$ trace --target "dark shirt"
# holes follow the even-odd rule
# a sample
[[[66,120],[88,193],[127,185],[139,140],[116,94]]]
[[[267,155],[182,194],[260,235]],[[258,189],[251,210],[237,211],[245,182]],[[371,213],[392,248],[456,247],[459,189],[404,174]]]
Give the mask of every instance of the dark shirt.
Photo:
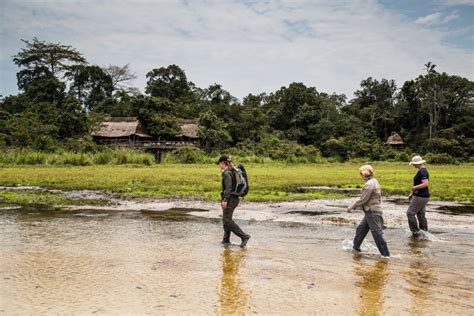
[[[224,201],[229,201],[230,198],[234,196],[230,193],[232,193],[234,186],[235,188],[235,183],[234,176],[232,171],[227,169],[222,172],[222,186],[221,199]]]
[[[422,183],[422,180],[427,180],[429,179],[429,175],[428,171],[424,168],[421,168],[416,174],[413,181],[414,185],[414,186],[418,185]],[[428,198],[430,195],[428,187],[425,188],[421,189],[420,189],[413,192],[415,196]]]

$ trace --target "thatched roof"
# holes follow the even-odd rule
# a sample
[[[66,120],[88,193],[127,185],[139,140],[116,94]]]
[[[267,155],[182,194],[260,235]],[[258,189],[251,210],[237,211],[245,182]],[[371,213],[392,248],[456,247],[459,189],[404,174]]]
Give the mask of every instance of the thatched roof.
[[[402,145],[404,144],[403,140],[399,134],[395,132],[392,132],[391,136],[388,137],[386,143],[386,144],[393,145]]]
[[[128,137],[134,135],[146,138],[154,138],[150,135],[148,135],[146,130],[141,122],[135,117],[112,117],[104,120],[101,127],[98,131],[92,133],[92,136],[101,137],[115,138],[120,137]],[[186,137],[198,139],[197,132],[198,125],[196,121],[184,120],[178,122],[181,128],[180,133],[175,137]]]
[[[175,135],[178,137],[182,137],[183,136],[191,138],[198,138],[197,134],[198,124],[195,122],[181,122],[180,127],[181,127],[181,131],[179,135]]]
[[[92,136],[116,138],[117,137],[126,137],[136,135],[140,137],[149,138],[153,138],[152,136],[148,135],[144,127],[136,117],[115,117],[111,118],[107,118],[102,124],[101,128],[97,131],[92,133]]]

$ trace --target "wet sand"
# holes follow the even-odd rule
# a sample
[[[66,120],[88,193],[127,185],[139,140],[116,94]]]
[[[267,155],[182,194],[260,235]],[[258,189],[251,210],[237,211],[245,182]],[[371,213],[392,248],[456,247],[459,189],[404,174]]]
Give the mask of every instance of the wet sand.
[[[361,220],[362,210],[357,210],[351,213],[346,212],[346,207],[358,198],[354,197],[343,199],[324,199],[269,203],[247,202],[243,199],[238,208],[238,218],[243,220],[268,221],[278,221],[315,224],[329,224],[355,226]],[[191,215],[209,218],[221,218],[221,211],[219,207],[219,203],[192,199],[167,199],[133,198],[129,199],[107,195],[99,191],[64,191],[65,196],[75,198],[103,199],[109,201],[112,205],[102,206],[70,206],[66,208],[73,210],[84,209],[109,210],[139,210],[162,211],[175,208],[204,210],[207,212],[195,212]],[[449,229],[470,232],[474,231],[474,208],[473,204],[439,201],[430,201],[427,206],[426,212],[429,219],[429,230]],[[410,202],[403,196],[391,196],[382,199],[382,207],[385,223],[390,228],[407,228],[406,211]]]
[[[119,199],[113,207],[82,207],[61,211],[52,211],[30,208],[0,208],[0,314],[114,314],[274,314],[401,315],[416,314],[439,315],[466,315],[474,313],[474,244],[473,215],[454,215],[438,209],[447,203],[431,203],[427,215],[433,240],[413,240],[406,235],[405,205],[384,200],[384,215],[388,229],[384,230],[393,258],[381,259],[374,247],[371,235],[367,236],[362,255],[347,251],[343,248],[354,236],[356,223],[363,217],[360,213],[346,214],[343,209],[350,200],[327,201],[323,200],[279,203],[244,203],[235,211],[235,219],[245,231],[252,235],[246,250],[235,245],[240,241],[233,235],[234,246],[224,247],[219,243],[222,238],[222,226],[218,205],[203,201],[177,200]]]

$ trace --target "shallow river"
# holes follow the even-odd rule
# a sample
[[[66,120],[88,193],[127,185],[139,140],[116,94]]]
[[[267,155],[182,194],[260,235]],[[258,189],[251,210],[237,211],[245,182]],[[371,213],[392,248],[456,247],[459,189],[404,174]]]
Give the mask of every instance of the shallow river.
[[[374,247],[371,235],[367,237],[366,253],[356,254],[344,249],[356,233],[354,223],[362,214],[351,214],[350,221],[339,225],[315,221],[318,214],[307,214],[309,207],[300,205],[278,212],[290,204],[254,207],[272,216],[251,218],[253,204],[243,205],[236,210],[235,218],[244,230],[252,235],[246,250],[234,245],[226,248],[221,245],[222,231],[218,210],[189,212],[185,209],[157,210],[116,209],[47,211],[36,207],[18,208],[1,207],[0,215],[0,314],[114,314],[275,314],[378,315],[422,314],[433,315],[454,314],[463,315],[474,314],[474,232],[472,228],[472,214],[458,215],[428,212],[428,220],[442,217],[447,226],[436,225],[427,240],[411,240],[406,233],[406,228],[389,218],[385,234],[392,256],[391,260],[381,259]],[[207,207],[200,202],[185,202],[186,206]]]

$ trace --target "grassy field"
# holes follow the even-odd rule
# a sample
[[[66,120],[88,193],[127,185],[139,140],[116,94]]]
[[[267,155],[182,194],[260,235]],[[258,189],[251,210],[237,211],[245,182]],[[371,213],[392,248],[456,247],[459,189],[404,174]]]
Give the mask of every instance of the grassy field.
[[[52,189],[76,190],[85,189],[103,190],[135,197],[189,197],[213,200],[219,199],[220,185],[220,171],[216,165],[166,165],[144,166],[125,165],[118,166],[104,165],[102,166],[62,167],[15,166],[0,168],[0,185],[6,186],[19,185],[35,185]],[[301,186],[330,186],[348,188],[360,188],[363,184],[358,173],[359,164],[350,163],[328,164],[248,164],[246,168],[249,174],[251,191],[245,200],[252,201],[275,201],[320,198],[337,198],[345,196],[342,192],[322,190],[306,192],[300,189]],[[427,167],[430,173],[430,190],[434,200],[465,201],[474,201],[474,164],[464,165],[431,165]],[[373,165],[376,171],[376,177],[381,183],[384,195],[407,194],[412,184],[412,179],[417,170],[407,164],[383,163]],[[23,200],[54,201],[55,195],[48,196],[44,193],[28,193],[0,191],[0,195],[7,201],[21,200],[23,194],[31,194]]]

